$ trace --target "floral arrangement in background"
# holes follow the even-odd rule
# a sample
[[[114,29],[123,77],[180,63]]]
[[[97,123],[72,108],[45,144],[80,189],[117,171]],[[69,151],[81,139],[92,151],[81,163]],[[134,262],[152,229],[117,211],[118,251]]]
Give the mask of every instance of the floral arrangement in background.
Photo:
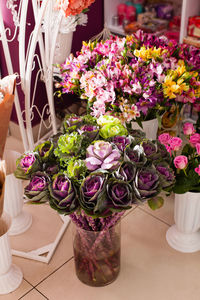
[[[150,120],[161,115],[174,103],[181,106],[185,103],[189,103],[198,104],[200,97],[200,81],[199,77],[200,61],[199,50],[187,49],[172,42],[163,37],[156,37],[152,35],[145,34],[140,31],[133,35],[121,38],[111,36],[108,40],[104,41],[89,43],[84,42],[80,52],[75,58],[72,53],[60,67],[61,79],[60,85],[62,88],[62,93],[76,93],[80,98],[88,101],[88,106],[92,115],[96,117],[106,114],[110,114],[120,117],[122,121],[128,123],[136,120],[140,125],[143,120]],[[191,59],[190,55],[192,51],[195,56]]]
[[[170,154],[172,158],[172,163],[171,167],[174,169],[174,173],[176,178],[175,184],[173,189],[174,193],[181,194],[188,192],[200,192],[200,134],[196,132],[194,127],[192,123],[187,122],[183,124],[183,131],[184,135],[183,139],[176,137],[172,137],[167,133],[161,134],[158,138],[161,143],[165,146],[167,150]]]
[[[73,15],[73,16],[81,13],[89,7],[95,0],[56,0],[55,7],[57,9],[62,9],[65,14],[66,17]]]

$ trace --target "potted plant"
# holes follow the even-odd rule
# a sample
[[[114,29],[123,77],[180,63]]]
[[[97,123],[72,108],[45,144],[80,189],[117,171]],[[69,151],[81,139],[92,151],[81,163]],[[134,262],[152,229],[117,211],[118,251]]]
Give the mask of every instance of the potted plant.
[[[60,65],[61,82],[59,83],[62,89],[60,93],[75,93],[82,99],[87,101],[89,110],[93,116],[98,117],[105,114],[109,114],[117,116],[125,123],[133,126],[138,125],[146,130],[147,138],[156,138],[157,128],[163,114],[172,104],[181,105],[185,102],[195,101],[199,96],[199,76],[194,66],[194,61],[184,60],[185,54],[177,44],[170,41],[163,37],[159,38],[153,35],[145,34],[140,31],[133,35],[125,37],[111,37],[105,41],[84,43],[81,50],[75,57],[71,54],[66,60],[64,64]]]
[[[173,160],[172,165],[176,180],[173,189],[175,196],[175,209],[174,214],[175,224],[168,230],[166,235],[168,243],[175,249],[182,252],[194,252],[200,249],[200,172],[200,134],[196,133],[192,123],[186,122],[183,126],[183,131],[184,135],[183,140],[178,137],[172,137],[168,134],[162,134],[159,136],[159,140],[166,148],[169,152]]]
[[[16,177],[29,180],[29,184],[25,188],[25,194],[31,203],[39,203],[48,202],[53,209],[57,210],[59,214],[69,215],[75,227],[74,242],[73,241],[76,271],[78,278],[86,284],[94,286],[101,286],[112,282],[118,275],[120,267],[120,220],[123,214],[135,204],[147,202],[153,210],[162,206],[164,200],[160,196],[161,191],[169,192],[173,186],[174,182],[173,170],[169,168],[170,156],[164,146],[157,141],[148,141],[142,132],[125,128],[119,119],[111,116],[104,116],[97,118],[87,115],[81,117],[74,115],[67,115],[63,123],[63,131],[36,147],[34,151],[26,152],[17,160]]]

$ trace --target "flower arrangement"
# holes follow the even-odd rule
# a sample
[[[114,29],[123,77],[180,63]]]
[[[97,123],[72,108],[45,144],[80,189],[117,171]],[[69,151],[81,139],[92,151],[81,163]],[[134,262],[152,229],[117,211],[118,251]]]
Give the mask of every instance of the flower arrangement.
[[[63,123],[63,131],[36,147],[34,151],[26,152],[17,160],[17,165],[15,176],[22,179],[29,180],[29,184],[25,188],[25,194],[31,203],[41,203],[48,202],[53,209],[57,210],[59,214],[69,215],[72,221],[78,229],[74,244],[75,253],[76,269],[79,279],[91,285],[102,285],[111,281],[117,276],[119,269],[116,265],[119,258],[119,246],[116,250],[116,238],[119,242],[119,238],[115,233],[115,228],[125,211],[131,208],[135,204],[147,202],[152,209],[156,209],[162,206],[164,200],[159,195],[161,191],[170,192],[174,183],[173,171],[169,168],[170,156],[166,149],[160,142],[147,140],[141,130],[129,130],[125,128],[119,119],[114,117],[105,115],[98,118],[87,115],[81,117],[74,115],[67,115]],[[84,231],[95,233],[96,237],[89,235]],[[105,275],[103,269],[107,270]]]
[[[174,103],[181,105],[186,102],[195,103],[199,101],[200,95],[200,82],[199,75],[200,63],[199,54],[191,59],[189,55],[190,51],[196,52],[190,49],[186,51],[185,47],[179,46],[163,37],[159,38],[149,34],[145,34],[140,31],[133,35],[121,38],[111,36],[108,40],[104,41],[89,43],[84,42],[80,53],[75,57],[71,54],[66,60],[64,64],[60,65],[61,80],[60,85],[62,89],[61,93],[75,93],[82,99],[87,99],[89,110],[93,116],[98,117],[105,114],[110,114],[121,118],[123,122],[129,123],[136,120],[140,125],[142,121],[154,119],[158,117]]]
[[[182,139],[178,137],[172,137],[167,133],[161,134],[158,138],[161,143],[165,146],[167,150],[170,154],[172,158],[172,168],[174,169],[174,173],[176,178],[175,184],[173,188],[174,193],[178,194],[182,194],[188,192],[200,192],[200,134],[196,132],[194,127],[192,123],[187,122],[183,124],[183,130],[184,138]]]
[[[87,9],[95,0],[56,0],[55,8],[58,9],[62,9],[64,12],[66,17],[71,15],[75,15],[79,14],[83,11]]]

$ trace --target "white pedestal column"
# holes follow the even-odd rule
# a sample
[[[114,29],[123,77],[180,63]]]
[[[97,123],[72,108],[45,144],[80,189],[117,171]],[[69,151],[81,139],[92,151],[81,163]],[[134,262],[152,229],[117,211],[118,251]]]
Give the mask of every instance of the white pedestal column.
[[[166,236],[167,241],[171,247],[181,252],[185,252],[189,253],[194,252],[200,250],[200,193],[188,192],[184,194],[175,194],[175,201],[174,214],[175,224],[168,229]]]
[[[13,291],[18,288],[22,281],[23,275],[20,269],[16,265],[12,264],[12,259],[11,250],[10,246],[8,233],[10,226],[11,222],[11,218],[5,213],[4,212],[0,220],[0,294],[7,294]]]
[[[27,212],[23,211],[23,188],[22,181],[16,178],[13,173],[16,167],[16,159],[20,157],[20,153],[11,150],[7,150],[4,158],[6,161],[6,167],[7,171],[5,187],[4,206],[4,210],[10,215],[12,219],[12,223],[9,231],[9,235],[15,235],[20,234],[24,232],[31,226],[32,222],[32,216]]]

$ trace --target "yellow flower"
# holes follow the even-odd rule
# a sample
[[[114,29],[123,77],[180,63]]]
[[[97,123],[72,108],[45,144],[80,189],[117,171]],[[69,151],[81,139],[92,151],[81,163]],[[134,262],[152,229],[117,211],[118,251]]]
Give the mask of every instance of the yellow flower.
[[[167,75],[163,84],[163,89],[164,95],[170,99],[172,99],[176,97],[176,93],[177,95],[179,91],[179,85],[177,85],[175,81],[173,81],[171,77],[168,74],[168,77]]]
[[[183,91],[187,92],[188,90],[189,92],[189,87],[184,81],[181,77],[179,80],[178,78],[177,84],[179,87],[179,94],[182,94]]]
[[[176,71],[178,75],[179,76],[180,76],[184,73],[186,72],[186,68],[185,65],[181,65],[183,66],[179,66],[176,70]]]

